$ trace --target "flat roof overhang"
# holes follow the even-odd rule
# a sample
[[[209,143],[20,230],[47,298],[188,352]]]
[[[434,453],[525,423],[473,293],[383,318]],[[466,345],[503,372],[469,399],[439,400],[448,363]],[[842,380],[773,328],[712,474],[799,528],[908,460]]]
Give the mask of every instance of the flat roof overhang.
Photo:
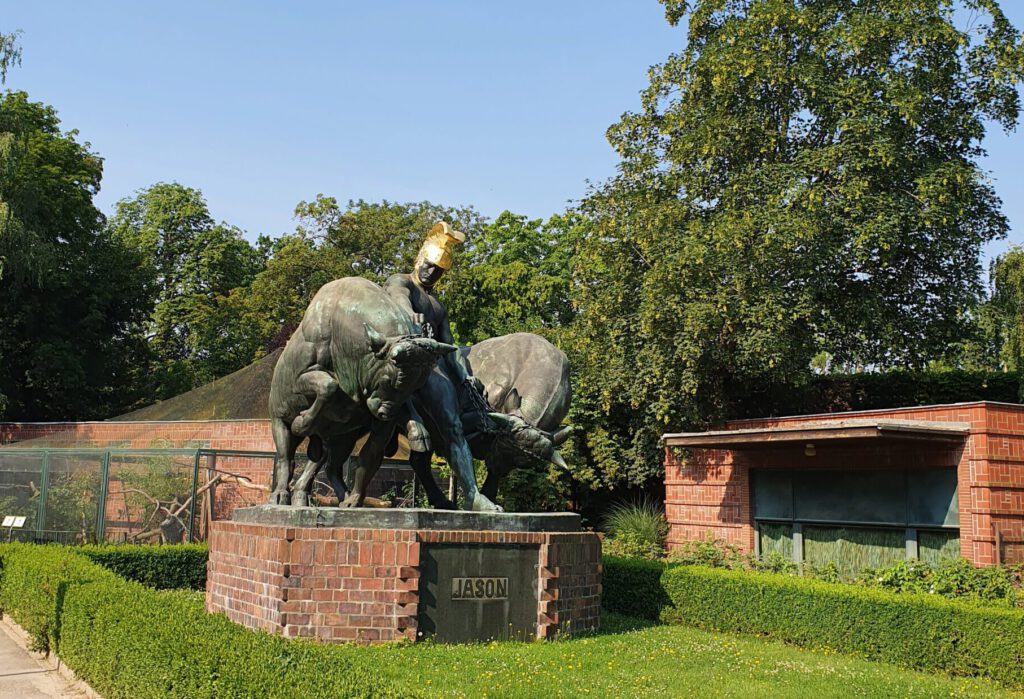
[[[662,436],[662,444],[667,447],[677,447],[740,450],[813,443],[871,443],[878,444],[902,442],[962,443],[970,433],[970,425],[966,423],[946,422],[883,420],[839,420],[828,422],[805,423],[798,425],[701,432],[666,434]]]

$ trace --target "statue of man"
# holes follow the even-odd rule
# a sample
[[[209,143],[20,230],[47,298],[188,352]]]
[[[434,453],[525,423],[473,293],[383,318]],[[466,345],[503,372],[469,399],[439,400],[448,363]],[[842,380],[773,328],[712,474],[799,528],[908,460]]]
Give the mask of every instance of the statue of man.
[[[441,359],[426,385],[416,395],[431,426],[431,436],[438,442],[435,446],[456,473],[464,489],[465,508],[476,510],[501,510],[479,492],[476,484],[471,452],[465,438],[462,421],[463,403],[479,404],[482,422],[486,422],[487,407],[481,383],[472,377],[465,359],[460,352],[454,352]],[[465,235],[444,222],[439,222],[433,226],[416,259],[412,273],[392,275],[384,284],[385,291],[414,318],[421,319],[425,332],[440,342],[454,344],[446,310],[434,293],[434,286],[451,266],[454,246],[465,242]],[[412,450],[411,459],[420,458],[422,440],[417,444],[419,426],[411,426],[409,437]],[[474,429],[487,428],[478,424]]]
[[[439,222],[434,225],[419,252],[411,274],[394,274],[384,284],[386,292],[414,317],[419,313],[430,336],[441,342],[454,344],[449,324],[447,311],[434,294],[434,287],[444,273],[452,267],[454,245],[465,242],[465,234],[453,229],[447,222]],[[461,383],[470,380],[470,372],[461,353],[455,352],[448,355],[442,360],[449,375],[453,380]]]

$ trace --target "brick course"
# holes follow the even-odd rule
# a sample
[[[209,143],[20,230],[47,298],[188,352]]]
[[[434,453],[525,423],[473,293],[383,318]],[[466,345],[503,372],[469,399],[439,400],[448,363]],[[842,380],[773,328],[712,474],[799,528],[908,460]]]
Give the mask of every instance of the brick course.
[[[207,611],[220,612],[239,624],[288,637],[314,638],[329,642],[373,643],[417,638],[421,545],[434,543],[529,544],[538,546],[538,609],[536,637],[549,638],[560,633],[598,628],[601,589],[600,540],[594,533],[510,533],[502,532],[283,527],[223,521],[212,523],[207,588]]]
[[[802,445],[776,447],[759,451],[666,448],[665,455],[666,514],[670,524],[668,546],[711,534],[746,551],[753,550],[755,532],[751,506],[749,468],[754,467],[872,468],[901,467],[957,467],[960,511],[961,554],[979,566],[999,562],[1024,562],[1024,406],[984,402],[961,404],[733,421],[726,424],[726,429],[748,429],[786,427],[859,418],[960,422],[970,424],[970,431],[962,445],[870,446],[818,442],[816,457],[805,457]]]

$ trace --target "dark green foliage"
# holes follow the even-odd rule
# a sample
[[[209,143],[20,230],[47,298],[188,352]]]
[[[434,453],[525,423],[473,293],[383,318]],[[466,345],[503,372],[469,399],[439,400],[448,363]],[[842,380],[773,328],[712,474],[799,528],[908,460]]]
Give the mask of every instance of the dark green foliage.
[[[663,0],[671,24],[687,24],[679,50],[653,69],[639,106],[609,128],[608,138],[620,156],[619,175],[590,194],[580,207],[590,223],[573,254],[574,358],[580,357],[577,395],[594,413],[586,427],[588,455],[600,481],[640,483],[657,473],[660,433],[697,429],[737,413],[736,405],[755,386],[782,394],[811,380],[810,362],[824,351],[836,367],[920,368],[946,355],[950,344],[963,337],[982,290],[979,255],[983,245],[1006,234],[1008,225],[981,163],[983,138],[989,123],[1012,129],[1018,121],[1018,84],[1024,74],[1020,36],[993,0],[964,2],[975,12],[956,12],[954,0],[743,0]]]
[[[978,401],[1019,403],[1020,375],[1016,372],[999,372],[956,370],[941,371],[896,371],[878,373],[816,375],[805,387],[784,390],[752,385],[736,403],[730,418],[756,418],[770,416],[827,413],[855,410],[869,410]]]
[[[72,131],[64,133],[54,108],[30,101],[25,92],[8,92],[0,97],[0,316],[4,323],[0,338],[0,395],[6,396],[6,416],[20,420],[97,419],[116,414],[133,403],[140,378],[135,369],[145,350],[139,329],[147,311],[145,281],[135,272],[140,262],[138,252],[109,237],[102,228],[102,216],[93,201],[102,177],[102,160]]]
[[[64,600],[69,587],[95,581],[116,582],[117,578],[113,573],[93,564],[83,557],[69,553],[69,549],[56,546],[38,546],[15,543],[0,545],[0,611],[14,619],[32,636],[34,649],[46,651],[55,647],[59,638]]]
[[[938,670],[957,675],[986,676],[1011,686],[1024,686],[1024,664],[1020,663],[1024,642],[1024,611],[977,606],[925,595],[899,595],[884,591],[778,575],[696,567],[670,567],[662,577],[662,584],[673,605],[665,613],[663,619],[711,630],[754,634],[811,648],[825,648],[917,669]]]
[[[120,202],[106,229],[110,237],[139,254],[134,273],[146,281],[150,313],[147,324],[148,345],[153,358],[150,382],[157,399],[165,399],[235,371],[252,361],[254,352],[245,341],[249,334],[239,326],[239,313],[232,296],[248,285],[263,266],[262,250],[254,248],[237,228],[215,222],[200,191],[174,183],[158,183]]]
[[[556,342],[558,331],[571,323],[573,310],[570,298],[571,241],[581,220],[574,216],[554,216],[545,223],[505,211],[493,222],[483,226],[477,235],[468,237],[465,247],[458,252],[453,269],[444,279],[442,297],[450,315],[453,333],[460,344],[472,344],[488,338],[518,332],[537,332]]]
[[[116,576],[77,553],[78,549],[21,545],[0,545],[3,576],[0,580],[0,601],[4,611],[33,635],[39,647],[53,649],[68,666],[107,699],[155,699],[159,697],[179,697],[221,699],[257,697],[416,697],[416,690],[396,690],[380,677],[372,663],[360,663],[357,649],[291,641],[247,630],[222,616],[206,614],[201,596],[185,591],[159,591]]]
[[[157,589],[176,589],[205,590],[208,550],[206,544],[182,544],[163,546],[141,545],[91,546],[79,547],[76,551],[124,578],[138,582]]]
[[[670,604],[670,600],[661,584],[661,578],[667,564],[658,561],[604,556],[602,576],[602,607],[609,611],[629,616],[655,620],[659,618],[663,608]]]

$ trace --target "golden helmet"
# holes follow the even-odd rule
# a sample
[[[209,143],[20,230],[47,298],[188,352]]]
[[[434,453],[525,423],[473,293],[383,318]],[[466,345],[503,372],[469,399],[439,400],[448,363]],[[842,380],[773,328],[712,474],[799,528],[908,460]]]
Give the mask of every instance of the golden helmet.
[[[453,259],[452,255],[454,246],[465,242],[465,234],[452,228],[449,224],[443,221],[439,221],[431,229],[417,256],[416,264],[425,261],[435,265],[444,270],[451,269]]]

